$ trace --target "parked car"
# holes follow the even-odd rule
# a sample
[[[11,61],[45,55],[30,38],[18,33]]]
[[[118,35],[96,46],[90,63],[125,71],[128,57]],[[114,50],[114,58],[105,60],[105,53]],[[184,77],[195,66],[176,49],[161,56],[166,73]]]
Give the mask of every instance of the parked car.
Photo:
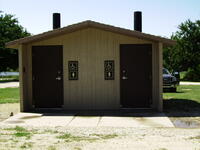
[[[180,73],[176,71],[175,72],[174,71],[172,75],[176,77],[177,81],[177,85],[179,85],[180,81]]]
[[[178,78],[179,75],[178,72],[176,72],[172,75],[166,68],[163,68],[163,87],[164,91],[166,89],[168,89],[173,92],[176,92],[177,88],[177,85],[179,85],[179,79],[178,79],[174,76],[175,74]]]

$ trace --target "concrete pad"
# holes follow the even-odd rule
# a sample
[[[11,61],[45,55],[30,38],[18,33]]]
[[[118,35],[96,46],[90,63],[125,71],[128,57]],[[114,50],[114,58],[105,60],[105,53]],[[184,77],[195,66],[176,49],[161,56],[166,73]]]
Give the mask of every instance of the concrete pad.
[[[174,127],[174,126],[170,120],[164,114],[155,116],[141,117],[135,117],[129,116],[131,117],[123,116],[122,117],[116,116],[101,116],[103,117],[97,116],[75,116],[75,114],[69,114],[51,113],[47,114],[35,113],[19,113],[14,116],[11,117],[6,120],[5,120],[0,124],[9,125],[13,125],[34,126],[49,126],[53,127],[60,126],[81,127]]]
[[[12,117],[11,117],[1,123],[8,124],[12,124],[28,126],[53,126],[51,127],[60,126],[67,126],[71,120],[72,120],[74,116],[72,115],[68,116],[63,115],[59,115],[59,114],[56,116],[52,114],[53,115],[44,116],[43,114],[35,113],[20,113],[16,115]]]
[[[67,126],[69,122],[73,119],[73,116],[43,116],[39,119],[31,119],[26,121],[26,125],[39,126],[53,126],[51,127],[60,126]]]
[[[69,126],[80,127],[96,127],[98,125],[100,118],[99,116],[76,116],[69,124]]]
[[[102,117],[100,122],[98,126],[102,126],[107,127],[105,126],[110,127],[137,127],[139,126],[138,122],[134,120],[134,117],[109,117],[106,116]]]
[[[174,126],[171,121],[170,121],[168,117],[164,116],[162,117],[102,117],[101,122],[100,120],[99,126],[119,127],[174,127]]]
[[[135,119],[139,125],[139,127],[174,127],[173,123],[172,123],[168,117],[136,117]]]

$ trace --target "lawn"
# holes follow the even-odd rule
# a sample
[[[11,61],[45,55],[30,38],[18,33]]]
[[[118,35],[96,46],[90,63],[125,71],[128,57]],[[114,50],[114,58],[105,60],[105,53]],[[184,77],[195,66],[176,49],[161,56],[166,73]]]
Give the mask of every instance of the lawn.
[[[165,93],[163,94],[164,102],[164,110],[167,111],[179,111],[192,112],[196,112],[200,111],[200,85],[181,85],[177,87],[179,88],[178,89],[176,93]]]
[[[19,88],[0,88],[0,104],[7,103],[18,103],[19,101]]]
[[[19,76],[0,76],[0,84],[2,82],[6,82],[19,81]]]

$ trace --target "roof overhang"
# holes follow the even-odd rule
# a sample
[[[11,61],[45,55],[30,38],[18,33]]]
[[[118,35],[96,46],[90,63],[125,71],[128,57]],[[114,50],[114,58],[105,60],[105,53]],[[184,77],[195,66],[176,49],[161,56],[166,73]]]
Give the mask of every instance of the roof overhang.
[[[104,24],[88,20],[83,22],[71,25],[61,28],[56,29],[46,32],[36,35],[30,36],[12,41],[6,43],[6,47],[9,48],[11,48],[18,49],[19,45],[37,41],[47,39],[45,38],[50,38],[64,34],[75,32],[75,31],[87,28],[95,28],[100,29],[106,31],[112,32],[125,35],[142,39],[149,40],[155,42],[162,42],[165,47],[167,46],[171,46],[176,44],[176,41],[158,36],[148,34],[141,32],[136,31],[134,30],[126,29],[109,25]]]

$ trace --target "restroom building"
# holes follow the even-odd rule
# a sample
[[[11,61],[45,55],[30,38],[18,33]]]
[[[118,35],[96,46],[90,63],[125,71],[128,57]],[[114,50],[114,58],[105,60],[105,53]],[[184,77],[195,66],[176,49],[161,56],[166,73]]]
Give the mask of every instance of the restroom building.
[[[162,90],[162,59],[163,47],[174,45],[175,41],[161,37],[148,34],[142,32],[142,19],[141,12],[134,12],[134,30],[126,29],[88,20],[86,21],[60,28],[60,14],[56,13],[53,14],[53,30],[39,34],[19,39],[6,43],[6,47],[17,49],[19,53],[20,91],[20,103],[21,111],[30,111],[39,108],[58,108],[66,110],[117,110],[125,108],[151,108],[159,111],[163,110]]]

